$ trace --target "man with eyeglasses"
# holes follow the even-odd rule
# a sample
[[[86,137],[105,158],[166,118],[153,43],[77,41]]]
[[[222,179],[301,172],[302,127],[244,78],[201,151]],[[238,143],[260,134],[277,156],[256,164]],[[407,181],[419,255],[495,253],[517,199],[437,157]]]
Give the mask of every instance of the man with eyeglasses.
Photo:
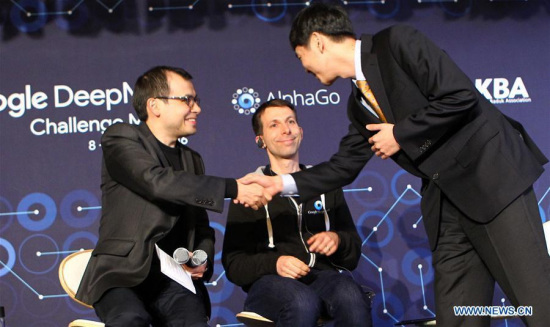
[[[178,142],[178,138],[195,134],[197,130],[197,118],[201,111],[200,102],[193,85],[191,74],[180,68],[160,66],[151,69],[138,78],[134,89],[133,106],[142,123],[138,126],[123,123],[110,126],[102,137],[103,164],[102,171],[102,214],[99,230],[99,238],[85,272],[76,296],[80,301],[93,305],[97,315],[108,326],[207,326],[210,309],[210,301],[204,282],[212,277],[214,252],[214,230],[210,227],[206,210],[223,211],[224,197],[234,198],[256,209],[267,202],[261,187],[242,185],[238,180],[204,175],[204,165],[198,153]],[[207,261],[197,265],[173,263],[171,278],[164,273],[173,252],[185,248],[191,258],[195,250],[203,250],[207,255]]]

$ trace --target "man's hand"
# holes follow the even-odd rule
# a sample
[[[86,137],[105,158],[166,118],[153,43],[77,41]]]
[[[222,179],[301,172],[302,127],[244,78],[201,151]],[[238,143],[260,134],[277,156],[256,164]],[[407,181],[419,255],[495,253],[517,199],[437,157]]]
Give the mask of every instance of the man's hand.
[[[244,179],[237,179],[238,190],[238,194],[236,199],[234,199],[234,203],[241,203],[246,207],[250,207],[256,210],[268,203],[272,197],[269,193],[264,191],[264,189],[261,185],[249,183],[246,184],[241,181]]]
[[[203,263],[205,264],[195,267],[191,267],[185,264],[181,264],[182,268],[191,273],[191,277],[194,281],[195,280],[202,278],[207,269],[207,263]]]
[[[278,258],[276,265],[277,272],[280,276],[289,278],[296,279],[306,276],[309,273],[310,269],[307,265],[297,258],[292,256],[282,256]]]
[[[371,147],[372,151],[379,157],[383,159],[387,159],[388,158],[399,151],[400,147],[395,138],[393,134],[393,130],[394,124],[388,124],[385,123],[381,124],[370,124],[366,125],[366,129],[370,131],[379,131],[371,137],[368,141],[372,146]]]
[[[309,251],[325,255],[325,256],[329,256],[336,252],[339,246],[340,241],[339,237],[337,233],[330,231],[318,233],[309,238],[307,242],[309,246]]]
[[[279,193],[283,190],[283,184],[281,176],[268,176],[252,173],[250,173],[237,181],[247,185],[254,183],[260,185],[264,188],[264,195],[268,194],[270,195],[269,202],[273,196]]]

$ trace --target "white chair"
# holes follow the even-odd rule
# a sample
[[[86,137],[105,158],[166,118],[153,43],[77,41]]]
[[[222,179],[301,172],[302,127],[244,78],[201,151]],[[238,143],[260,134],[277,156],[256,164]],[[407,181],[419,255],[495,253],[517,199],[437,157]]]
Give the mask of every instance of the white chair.
[[[546,240],[546,243],[549,254],[550,254],[550,220],[548,221],[547,221],[543,224],[544,232]]]
[[[59,269],[59,278],[61,286],[69,296],[72,299],[80,304],[89,308],[93,307],[74,298],[88,262],[91,256],[92,250],[83,250],[78,252],[73,253],[62,260]],[[71,322],[68,326],[71,327],[103,327],[106,326],[102,323],[94,321],[82,319],[78,319]]]
[[[248,327],[273,327],[277,325],[272,321],[254,312],[243,311],[235,315],[237,320],[243,324]],[[322,326],[329,321],[321,317],[317,322],[317,326]]]
[[[400,326],[405,325],[405,326],[409,325],[420,326],[436,326],[436,320],[433,318],[417,318],[419,319],[406,320],[400,321],[394,324],[394,326]]]
[[[274,327],[275,323],[272,321],[256,313],[244,311],[237,314],[236,315],[237,320],[242,323],[249,327]]]

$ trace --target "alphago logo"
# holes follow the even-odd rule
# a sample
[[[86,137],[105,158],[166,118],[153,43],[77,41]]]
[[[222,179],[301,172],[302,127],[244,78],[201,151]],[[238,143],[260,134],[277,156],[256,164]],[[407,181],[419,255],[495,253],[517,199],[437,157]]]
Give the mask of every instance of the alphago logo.
[[[233,98],[231,102],[233,104],[233,108],[240,114],[249,115],[254,113],[259,106],[260,100],[258,92],[256,92],[251,88],[244,87],[241,89],[237,89],[235,93],[233,94]]]

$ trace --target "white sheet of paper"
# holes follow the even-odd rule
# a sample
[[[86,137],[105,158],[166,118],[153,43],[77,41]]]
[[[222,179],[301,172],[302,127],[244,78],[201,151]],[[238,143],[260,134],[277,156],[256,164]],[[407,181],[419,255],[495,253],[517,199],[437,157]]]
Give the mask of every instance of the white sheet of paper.
[[[180,266],[175,260],[161,249],[155,244],[157,254],[160,261],[161,267],[161,272],[170,278],[183,286],[189,290],[196,294],[196,290],[192,281],[191,274]]]

